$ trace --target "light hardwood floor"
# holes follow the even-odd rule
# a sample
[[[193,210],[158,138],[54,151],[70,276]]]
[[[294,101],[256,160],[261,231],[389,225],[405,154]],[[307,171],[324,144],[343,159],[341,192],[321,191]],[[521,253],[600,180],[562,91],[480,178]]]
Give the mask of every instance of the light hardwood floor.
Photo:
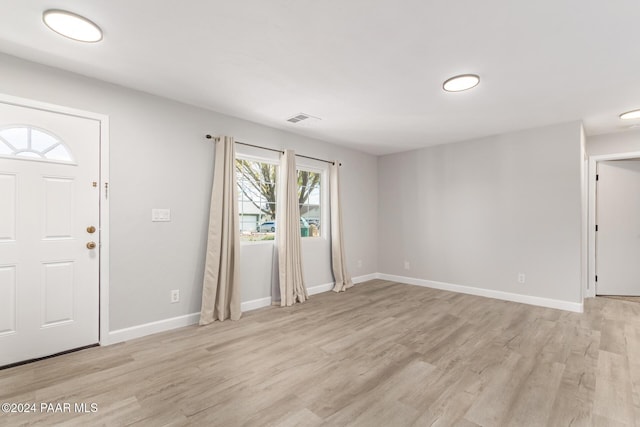
[[[271,307],[247,313],[239,322],[218,322],[206,327],[188,327],[112,346],[91,349],[0,371],[0,402],[38,403],[43,402],[96,403],[99,411],[85,414],[0,414],[0,425],[41,424],[87,425],[308,426],[504,426],[591,426],[635,425],[640,419],[640,304],[605,298],[586,299],[584,314],[579,314],[377,280],[358,285],[343,294],[325,293],[290,308]]]

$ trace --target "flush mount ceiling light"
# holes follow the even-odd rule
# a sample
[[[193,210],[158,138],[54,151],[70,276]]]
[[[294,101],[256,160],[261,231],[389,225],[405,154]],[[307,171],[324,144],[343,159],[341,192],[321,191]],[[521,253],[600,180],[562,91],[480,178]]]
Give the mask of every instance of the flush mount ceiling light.
[[[620,119],[627,120],[632,119],[636,119],[640,118],[640,109],[636,109],[638,110],[634,110],[626,112],[622,114],[619,115]]]
[[[95,23],[79,15],[67,11],[50,9],[43,13],[43,22],[53,31],[68,38],[78,41],[87,42],[97,42],[102,40],[102,31]]]
[[[448,78],[443,84],[443,90],[450,92],[457,92],[467,90],[472,88],[478,85],[480,81],[480,76],[473,74],[464,74]]]

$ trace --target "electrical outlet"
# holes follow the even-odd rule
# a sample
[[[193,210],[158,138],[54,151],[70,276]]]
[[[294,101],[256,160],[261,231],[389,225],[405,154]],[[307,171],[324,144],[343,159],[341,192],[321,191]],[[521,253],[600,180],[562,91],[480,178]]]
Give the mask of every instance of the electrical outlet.
[[[410,268],[410,262],[405,260],[404,263],[404,269],[409,270]]]
[[[525,273],[519,273],[518,276],[518,283],[524,284],[526,278]]]
[[[180,299],[179,290],[172,290],[171,293],[171,303],[178,303]]]
[[[357,263],[357,268],[362,268],[363,262],[362,264],[362,260],[358,260]]]

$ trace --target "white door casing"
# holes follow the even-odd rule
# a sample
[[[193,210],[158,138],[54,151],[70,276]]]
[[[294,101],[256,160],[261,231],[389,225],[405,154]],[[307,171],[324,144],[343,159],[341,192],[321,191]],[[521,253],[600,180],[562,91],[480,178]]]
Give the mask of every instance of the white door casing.
[[[596,290],[597,295],[619,295],[640,296],[640,231],[640,159],[600,161],[597,168],[598,179],[597,184],[596,222],[598,229],[596,233],[596,273],[597,277]]]
[[[14,146],[24,151],[14,157],[5,147],[0,162],[0,366],[49,355],[99,342],[100,206],[100,151],[101,121],[24,106],[0,103],[0,135],[15,140]],[[47,150],[47,136],[60,139],[72,157],[64,161],[64,149],[57,148],[53,159],[39,158],[38,151]],[[94,250],[87,247],[89,242],[96,242]],[[86,231],[91,225],[97,230],[93,233]]]

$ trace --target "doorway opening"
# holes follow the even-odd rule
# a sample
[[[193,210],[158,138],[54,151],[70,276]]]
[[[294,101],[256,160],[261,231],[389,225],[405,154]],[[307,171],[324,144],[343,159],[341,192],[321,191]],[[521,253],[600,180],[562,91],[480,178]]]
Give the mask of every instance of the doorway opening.
[[[109,252],[109,202],[107,190],[109,165],[108,116],[12,96],[0,94],[0,191],[3,202],[0,209],[0,343],[6,350],[0,356],[0,365],[9,365],[106,342],[108,332]]]
[[[637,237],[633,234],[631,220],[635,202],[629,199],[625,200],[625,192],[629,193],[636,182],[633,176],[638,175],[637,183],[640,187],[640,152],[629,152],[603,155],[590,156],[588,171],[589,188],[588,201],[588,275],[585,297],[594,297],[598,295],[618,296],[626,300],[635,300],[634,295],[640,295],[640,279],[635,287],[637,294],[628,290],[631,282],[627,279],[634,276],[635,263],[627,263],[623,257],[632,255],[632,251],[640,250],[640,231]],[[621,184],[620,189],[616,183]],[[620,257],[620,253],[626,256]]]

